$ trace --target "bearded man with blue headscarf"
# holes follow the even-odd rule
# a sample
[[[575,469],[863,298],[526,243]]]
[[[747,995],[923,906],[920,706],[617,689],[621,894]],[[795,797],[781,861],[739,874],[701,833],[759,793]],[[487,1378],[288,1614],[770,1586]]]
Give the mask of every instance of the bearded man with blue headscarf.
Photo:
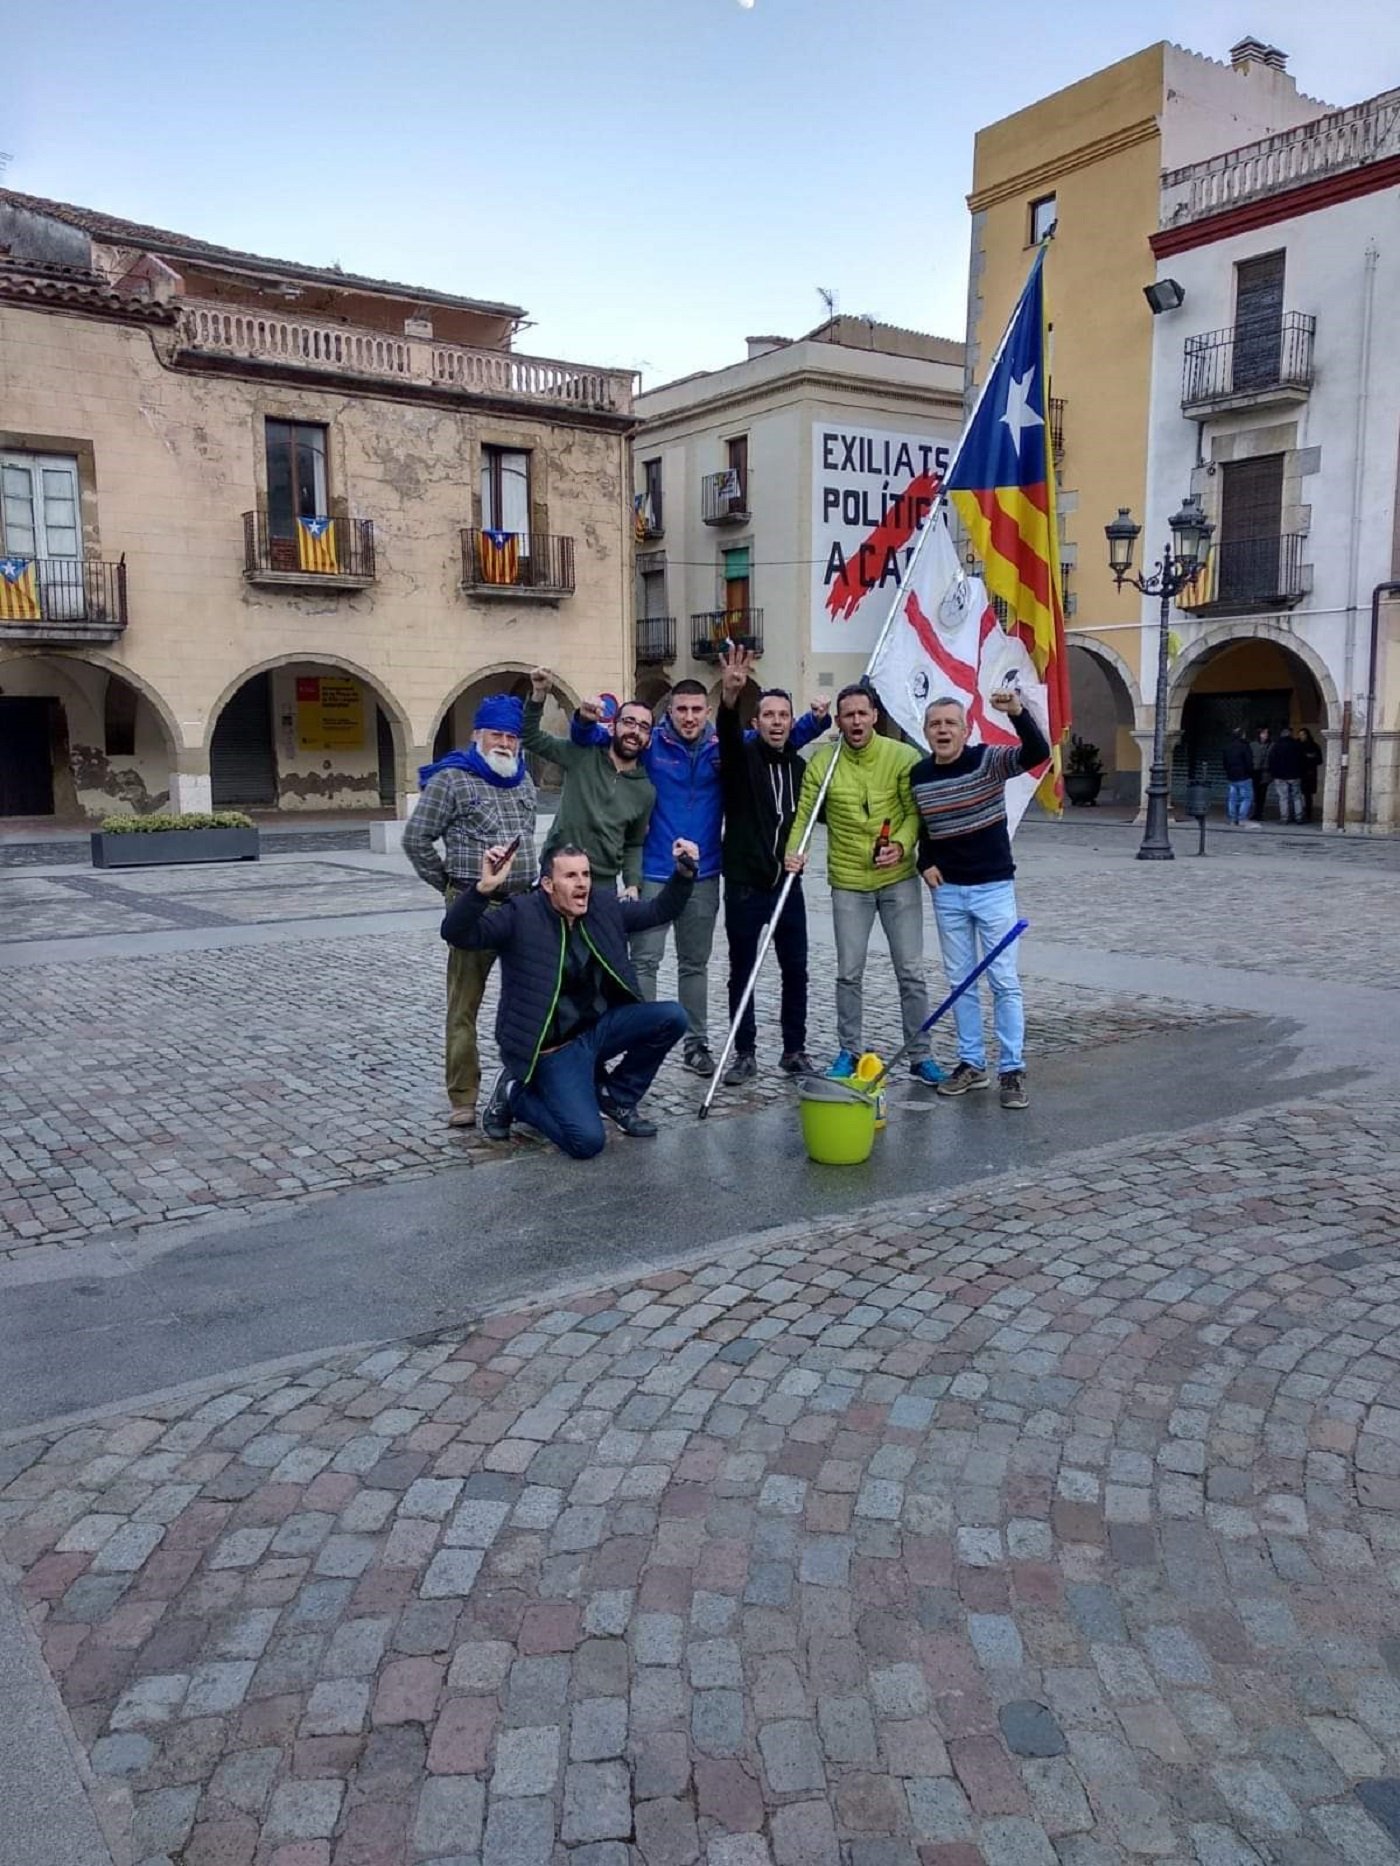
[[[485,697],[475,710],[472,744],[420,769],[421,796],[404,830],[403,849],[419,876],[443,895],[447,904],[480,881],[484,851],[520,840],[506,881],[497,898],[528,891],[537,877],[534,843],[536,793],[521,750],[523,701],[506,693]],[[453,947],[448,954],[445,1060],[451,1127],[475,1127],[481,1071],[476,1022],[495,955],[489,947],[470,951]]]

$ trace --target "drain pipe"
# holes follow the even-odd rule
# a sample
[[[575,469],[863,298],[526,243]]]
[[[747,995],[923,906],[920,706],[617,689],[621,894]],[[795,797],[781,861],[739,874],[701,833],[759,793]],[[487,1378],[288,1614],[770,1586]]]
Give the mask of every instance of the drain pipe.
[[[1400,580],[1380,583],[1374,589],[1371,597],[1367,697],[1368,695],[1363,764],[1362,824],[1370,825],[1371,813],[1375,711],[1375,699],[1378,674],[1380,611],[1383,598],[1400,596]]]
[[[1359,603],[1362,509],[1375,280],[1379,251],[1373,238],[1365,248],[1359,363],[1347,587],[1347,614],[1343,674],[1344,720],[1337,804],[1336,828],[1345,834],[1347,821],[1351,726],[1354,709],[1353,685]],[[1367,741],[1369,748],[1374,695],[1368,690],[1366,719]]]

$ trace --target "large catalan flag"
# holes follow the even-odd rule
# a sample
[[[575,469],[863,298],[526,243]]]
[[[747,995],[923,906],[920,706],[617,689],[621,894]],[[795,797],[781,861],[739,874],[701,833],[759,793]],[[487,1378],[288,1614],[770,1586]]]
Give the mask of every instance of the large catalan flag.
[[[332,518],[323,515],[297,518],[298,564],[303,571],[334,574],[339,570],[335,528]]]
[[[42,616],[34,560],[13,556],[0,557],[0,621],[38,621]]]
[[[945,480],[945,489],[982,563],[985,585],[1010,610],[1012,631],[1022,639],[1048,694],[1048,736],[1056,756],[1037,793],[1043,805],[1058,814],[1064,804],[1059,750],[1070,723],[1069,685],[1060,576],[1054,468],[1049,438],[1042,246],[1037,255],[975,413]]]
[[[488,527],[478,534],[478,561],[481,578],[484,582],[495,585],[515,585],[519,580],[520,561],[518,534]]]

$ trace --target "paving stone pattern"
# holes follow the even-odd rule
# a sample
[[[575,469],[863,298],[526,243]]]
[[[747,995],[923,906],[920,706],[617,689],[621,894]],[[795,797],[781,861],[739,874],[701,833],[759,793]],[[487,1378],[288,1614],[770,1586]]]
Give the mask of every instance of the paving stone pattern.
[[[435,932],[423,930],[43,965],[11,974],[18,1014],[0,1034],[0,1253],[11,1255],[43,1244],[76,1245],[107,1232],[199,1219],[216,1210],[258,1212],[299,1196],[460,1163],[494,1147],[473,1130],[448,1130],[440,1060],[444,950]],[[1033,1008],[1034,1057],[1206,1021],[1191,1006],[1037,985]],[[673,1058],[662,1072],[648,1106],[673,1120],[692,1120],[704,1087]],[[876,957],[868,975],[868,1029],[897,1032],[898,1012],[888,963]],[[744,1091],[720,1091],[716,1113],[741,1112],[791,1094],[772,1066]],[[812,1045],[819,1055],[835,1051],[834,1006],[818,972],[813,991]],[[780,1049],[774,992],[761,1005],[760,1049],[771,1066]],[[724,964],[717,957],[711,973],[711,1004],[724,1003]],[[480,1022],[484,1032],[495,1024],[495,975]],[[661,989],[673,989],[674,957],[670,946]],[[540,1146],[521,1131],[512,1146]]]
[[[1204,1866],[1395,1866],[1400,1859],[1400,1269],[1394,1252],[1400,1120],[1394,1108],[1324,1098],[1208,1130],[1084,1155],[1034,1183],[975,1189],[953,1213],[920,1206],[815,1228],[806,1249],[747,1247],[693,1269],[481,1319],[474,1329],[123,1414],[0,1447],[0,1529],[80,1741],[140,1866],[1051,1866],[1172,1859]]]

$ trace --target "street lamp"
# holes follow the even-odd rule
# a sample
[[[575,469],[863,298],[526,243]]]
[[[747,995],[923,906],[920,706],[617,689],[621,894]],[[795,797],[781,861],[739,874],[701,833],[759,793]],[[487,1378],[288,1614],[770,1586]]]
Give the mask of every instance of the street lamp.
[[[1133,553],[1141,529],[1127,508],[1120,508],[1116,519],[1105,527],[1110,567],[1119,590],[1126,582],[1144,595],[1161,597],[1152,763],[1148,785],[1145,835],[1136,857],[1140,860],[1174,860],[1168,829],[1168,779],[1165,748],[1168,683],[1168,626],[1171,602],[1194,581],[1204,564],[1214,528],[1202,511],[1198,494],[1185,497],[1180,509],[1169,521],[1171,539],[1153,571],[1139,576],[1132,573]]]

